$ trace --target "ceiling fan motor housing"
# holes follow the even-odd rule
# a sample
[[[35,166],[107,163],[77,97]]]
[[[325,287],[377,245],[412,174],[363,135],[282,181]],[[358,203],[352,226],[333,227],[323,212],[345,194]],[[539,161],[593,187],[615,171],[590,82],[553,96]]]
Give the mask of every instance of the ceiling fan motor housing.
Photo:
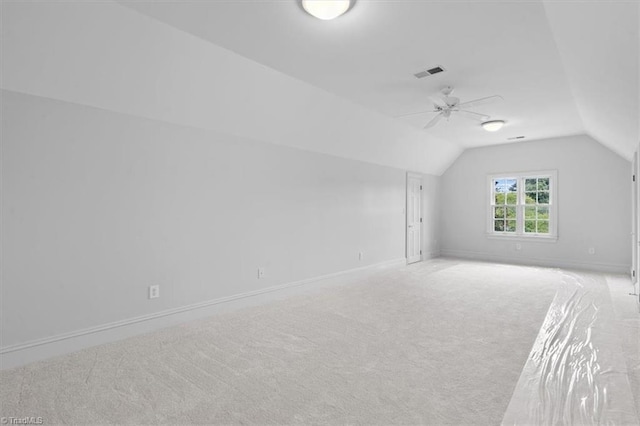
[[[453,107],[459,104],[460,100],[459,98],[455,97],[448,96],[444,98],[444,101],[448,107]]]

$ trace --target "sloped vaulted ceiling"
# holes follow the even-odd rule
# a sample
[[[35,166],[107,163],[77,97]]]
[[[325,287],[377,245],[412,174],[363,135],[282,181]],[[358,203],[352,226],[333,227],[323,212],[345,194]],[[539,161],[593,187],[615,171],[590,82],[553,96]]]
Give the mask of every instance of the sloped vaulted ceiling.
[[[335,21],[320,21],[305,14],[296,1],[204,1],[183,2],[161,1],[35,2],[2,1],[2,88],[190,126],[213,129],[250,138],[396,167],[436,174],[442,173],[464,148],[511,142],[509,137],[524,136],[526,140],[586,133],[629,160],[639,140],[638,77],[638,1],[567,2],[531,1],[488,2],[481,0],[455,2],[358,0],[352,10]],[[505,100],[476,109],[508,124],[498,133],[484,132],[479,123],[455,117],[429,130],[422,129],[430,114],[395,118],[404,113],[429,109],[432,97],[445,85],[454,85],[454,94],[464,100],[499,94]],[[418,81],[412,74],[437,64],[447,71]]]
[[[155,120],[213,131],[212,135],[225,134],[256,141],[276,144],[418,172],[441,174],[462,151],[458,145],[427,134],[406,124],[287,75],[152,18],[113,2],[20,2],[2,1],[2,89],[84,105]]]
[[[121,1],[127,6],[302,80],[392,117],[405,113],[429,109],[431,102],[427,97],[436,95],[443,85],[454,85],[454,94],[463,100],[498,94],[504,96],[504,102],[476,108],[481,112],[508,122],[503,131],[493,134],[481,131],[478,123],[455,118],[424,133],[467,147],[509,143],[508,138],[523,135],[528,140],[586,132],[625,158],[630,158],[638,142],[638,100],[639,2],[631,0],[564,1],[549,0],[489,2],[482,0],[446,2],[418,1],[378,1],[358,0],[352,10],[335,21],[319,21],[305,14],[292,2],[192,2],[188,4],[171,2]],[[442,65],[446,72],[419,80],[412,74],[435,65]],[[424,114],[401,119],[420,129],[431,116]]]
[[[639,68],[640,60],[640,34],[639,30],[640,14],[640,2],[633,1],[627,2],[609,1],[585,2],[578,5],[566,2],[546,0],[545,9],[563,64],[575,103],[580,115],[585,132],[629,160],[639,142],[640,112],[639,106],[640,100]]]

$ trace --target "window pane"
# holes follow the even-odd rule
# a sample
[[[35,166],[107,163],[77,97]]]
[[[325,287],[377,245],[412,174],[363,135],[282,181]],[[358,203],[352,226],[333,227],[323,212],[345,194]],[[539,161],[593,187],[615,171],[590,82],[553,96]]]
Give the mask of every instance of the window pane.
[[[494,230],[498,232],[500,232],[504,231],[504,221],[502,220],[495,220],[494,223]]]
[[[511,192],[517,192],[517,180],[515,179],[507,179],[506,182],[506,186],[508,191]]]
[[[525,232],[530,233],[535,233],[536,231],[536,221],[534,220],[526,220],[525,222],[525,226],[524,228]]]
[[[536,202],[536,193],[534,192],[526,192],[525,197],[525,203],[528,204],[535,204]]]
[[[504,218],[505,216],[505,207],[495,207],[494,210],[494,218]]]
[[[548,191],[549,189],[549,178],[540,178],[538,179],[537,188],[539,190]]]
[[[506,207],[506,218],[515,219],[516,217],[516,207]]]
[[[506,204],[511,205],[516,205],[517,203],[517,193],[513,192],[511,192],[506,194]]]
[[[538,203],[541,204],[548,204],[549,202],[549,192],[538,192]]]
[[[525,209],[525,219],[535,219],[536,217],[536,207],[534,206],[526,206]]]
[[[515,232],[516,230],[516,221],[514,220],[507,220],[506,223],[506,231],[509,232]]]
[[[537,225],[537,232],[540,233],[549,233],[549,222],[547,221],[538,221]]]
[[[547,207],[537,207],[537,218],[540,219],[548,220],[549,218],[549,208]]]
[[[496,193],[495,196],[495,204],[498,205],[504,205],[506,201],[506,194],[504,193]]]
[[[535,178],[531,179],[526,179],[525,182],[525,191],[534,191],[537,189],[536,180]]]

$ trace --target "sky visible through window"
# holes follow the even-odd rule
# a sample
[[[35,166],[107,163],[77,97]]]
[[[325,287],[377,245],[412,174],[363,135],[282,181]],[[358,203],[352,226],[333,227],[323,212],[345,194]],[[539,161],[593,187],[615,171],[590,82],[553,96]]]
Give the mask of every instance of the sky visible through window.
[[[495,184],[496,192],[516,192],[517,190],[517,179],[513,178],[513,179],[508,178],[506,179],[501,179],[495,180]]]

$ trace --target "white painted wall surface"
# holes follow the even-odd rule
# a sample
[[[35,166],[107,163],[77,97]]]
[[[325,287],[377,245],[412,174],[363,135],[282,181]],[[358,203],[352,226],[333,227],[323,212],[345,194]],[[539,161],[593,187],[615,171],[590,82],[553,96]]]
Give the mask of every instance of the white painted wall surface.
[[[404,257],[405,171],[240,138],[8,91],[2,91],[2,343],[5,347],[169,309]],[[427,210],[424,233],[433,241],[437,226],[434,202]],[[438,178],[425,176],[426,200],[435,200]],[[147,300],[147,286],[159,283],[161,298]],[[265,278],[257,279],[257,267],[265,267]],[[363,262],[358,259],[358,252],[364,252]]]
[[[468,257],[489,260],[610,270],[628,273],[631,262],[630,240],[631,202],[629,195],[631,188],[631,163],[587,136],[567,137],[466,150],[442,176],[441,253],[445,255]],[[521,171],[558,170],[558,242],[540,242],[533,240],[514,241],[487,237],[488,192],[486,175]],[[594,256],[587,253],[590,247],[596,248]],[[516,250],[516,242],[521,244],[521,250]]]

